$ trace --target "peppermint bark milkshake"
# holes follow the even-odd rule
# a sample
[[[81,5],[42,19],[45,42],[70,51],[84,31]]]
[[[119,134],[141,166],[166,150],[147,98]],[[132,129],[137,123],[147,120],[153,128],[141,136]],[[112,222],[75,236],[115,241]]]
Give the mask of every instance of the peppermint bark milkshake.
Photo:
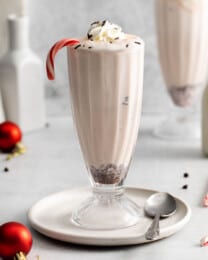
[[[142,216],[143,212],[140,207],[126,196],[122,185],[127,174],[132,155],[136,142],[140,120],[142,97],[142,93],[144,58],[144,43],[139,37],[123,33],[120,27],[107,21],[97,22],[92,23],[86,37],[79,39],[63,39],[54,44],[49,53],[47,59],[47,73],[49,79],[54,79],[54,58],[58,50],[63,47],[68,46],[67,51],[69,74],[71,99],[73,116],[77,131],[81,148],[89,174],[92,186],[92,195],[83,201],[72,214],[71,219],[73,223],[83,228],[99,230],[107,230],[124,228],[136,224]]]
[[[106,184],[118,185],[122,183],[126,176],[136,141],[139,127],[142,98],[143,70],[144,46],[143,42],[139,37],[132,35],[124,34],[119,26],[112,24],[107,21],[96,22],[91,25],[86,38],[81,39],[79,44],[68,48],[69,75],[72,106],[75,122],[82,150],[87,167],[91,173],[92,181],[97,185]]]
[[[168,91],[174,103],[178,106],[184,107],[189,106],[193,103],[198,93],[202,88],[205,82],[208,62],[208,53],[207,49],[208,43],[208,0],[156,0],[156,12],[157,30],[159,53],[160,62]]]

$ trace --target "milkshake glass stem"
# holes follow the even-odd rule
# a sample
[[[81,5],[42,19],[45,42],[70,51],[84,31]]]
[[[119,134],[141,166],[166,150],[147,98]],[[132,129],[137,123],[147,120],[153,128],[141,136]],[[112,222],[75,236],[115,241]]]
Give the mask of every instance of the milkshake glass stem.
[[[72,217],[72,221],[77,225],[88,229],[110,230],[124,228],[136,224],[141,216],[142,211],[133,201],[129,200],[125,194],[123,185],[118,186],[116,187],[112,185],[102,185],[100,186],[94,186],[92,192],[92,196],[82,203],[80,207],[74,213]]]

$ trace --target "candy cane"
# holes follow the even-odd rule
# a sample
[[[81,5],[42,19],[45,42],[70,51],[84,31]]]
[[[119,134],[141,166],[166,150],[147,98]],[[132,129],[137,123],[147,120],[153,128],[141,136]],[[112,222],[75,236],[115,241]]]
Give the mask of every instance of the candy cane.
[[[55,56],[60,49],[66,46],[71,46],[80,43],[79,40],[73,39],[62,39],[54,44],[50,50],[47,57],[46,63],[46,67],[47,75],[49,80],[54,80],[55,76],[54,67],[54,60]]]

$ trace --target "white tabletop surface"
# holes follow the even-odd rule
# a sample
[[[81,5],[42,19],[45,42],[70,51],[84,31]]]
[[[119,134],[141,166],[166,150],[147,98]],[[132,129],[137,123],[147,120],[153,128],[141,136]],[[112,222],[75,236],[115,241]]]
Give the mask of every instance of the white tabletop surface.
[[[152,189],[169,192],[186,201],[192,209],[192,216],[190,222],[178,233],[166,239],[145,245],[111,248],[103,248],[80,246],[56,241],[39,234],[30,227],[27,217],[27,211],[35,202],[48,195],[59,191],[82,186],[89,186],[89,182],[73,127],[71,118],[57,118],[49,119],[50,126],[42,130],[25,135],[24,142],[28,150],[26,154],[6,163],[4,154],[0,156],[1,161],[0,172],[0,223],[11,221],[19,221],[28,226],[32,231],[34,242],[32,249],[28,257],[29,260],[35,260],[38,254],[41,260],[71,259],[76,260],[86,259],[99,260],[108,258],[110,260],[136,259],[145,260],[173,260],[177,259],[202,260],[208,258],[208,248],[200,247],[199,242],[202,236],[208,234],[208,208],[202,207],[202,199],[208,188],[208,159],[202,157],[200,141],[168,141],[155,138],[150,134],[158,119],[151,116],[143,116],[138,140],[134,156],[125,185]],[[184,184],[189,185],[187,190],[181,189]],[[190,173],[188,178],[183,177],[184,172]],[[8,167],[10,172],[4,172],[4,167]]]

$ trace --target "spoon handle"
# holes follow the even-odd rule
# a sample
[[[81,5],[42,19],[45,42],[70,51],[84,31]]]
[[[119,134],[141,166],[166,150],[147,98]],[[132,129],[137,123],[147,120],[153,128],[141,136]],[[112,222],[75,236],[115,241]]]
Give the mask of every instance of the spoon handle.
[[[160,214],[156,214],[153,221],[151,225],[148,229],[145,235],[145,238],[148,240],[154,240],[158,235],[159,237],[160,232],[159,230],[159,226]]]

